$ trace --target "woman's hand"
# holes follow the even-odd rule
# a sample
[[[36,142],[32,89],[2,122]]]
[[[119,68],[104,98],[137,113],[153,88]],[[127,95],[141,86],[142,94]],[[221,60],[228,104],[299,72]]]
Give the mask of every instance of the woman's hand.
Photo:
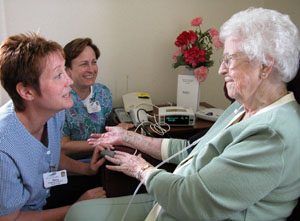
[[[141,169],[142,168],[149,163],[142,158],[140,154],[136,156],[125,152],[119,151],[115,151],[115,154],[113,158],[108,156],[105,156],[106,159],[111,162],[115,164],[116,164],[116,166],[110,165],[105,165],[108,169],[120,172],[122,172],[127,175],[139,179],[138,174]]]
[[[103,189],[102,187],[96,187],[98,188],[94,188],[87,191],[83,194],[80,197],[77,201],[77,202],[85,200],[100,198],[106,198],[106,193]]]
[[[126,134],[128,131],[120,127],[106,127],[107,132],[106,133],[98,134],[91,134],[92,139],[91,137],[87,140],[88,144],[94,147],[98,146],[99,145],[109,144],[112,145],[121,145],[123,144],[123,140],[126,135]]]
[[[105,158],[100,158],[101,155],[100,154],[102,150],[99,148],[95,148],[90,162],[88,170],[89,170],[88,174],[91,175],[93,175],[97,173],[100,166],[102,166],[105,161]]]
[[[131,123],[120,123],[116,126],[119,127],[120,127],[126,130],[128,130],[134,127],[135,125]]]

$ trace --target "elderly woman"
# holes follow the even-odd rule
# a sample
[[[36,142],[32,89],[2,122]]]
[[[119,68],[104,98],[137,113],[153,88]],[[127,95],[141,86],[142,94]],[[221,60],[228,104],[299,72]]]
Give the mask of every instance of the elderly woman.
[[[295,168],[299,168],[300,164],[299,134],[300,130],[300,111],[299,104],[295,101],[293,93],[286,90],[286,83],[293,79],[297,71],[299,63],[299,37],[297,29],[288,16],[273,10],[258,8],[250,8],[232,16],[221,28],[220,36],[224,44],[224,57],[218,73],[225,78],[228,95],[236,100],[223,114],[203,138],[197,141],[195,148],[190,152],[186,147],[188,141],[175,139],[160,139],[150,138],[117,128],[107,128],[108,132],[102,135],[96,135],[89,141],[91,145],[106,143],[114,145],[125,145],[142,151],[158,159],[164,160],[176,153],[180,153],[169,161],[178,165],[173,174],[152,166],[140,157],[117,151],[114,158],[105,157],[116,165],[107,166],[111,170],[120,171],[142,181],[150,194],[136,197],[125,218],[131,220],[198,220],[283,220],[290,215],[297,202],[300,192],[300,174],[295,172]],[[76,204],[72,207],[67,215],[67,220],[79,220],[84,216],[92,220],[118,220],[124,213],[124,204],[131,198],[124,198],[114,199],[91,200]],[[157,204],[149,205],[152,197]],[[114,204],[114,200],[119,201],[118,205]],[[106,210],[106,214],[101,213]]]

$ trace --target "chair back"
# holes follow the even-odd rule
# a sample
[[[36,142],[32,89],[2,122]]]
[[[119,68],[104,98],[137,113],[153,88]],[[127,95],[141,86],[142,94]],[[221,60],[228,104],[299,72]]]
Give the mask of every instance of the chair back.
[[[286,221],[296,221],[300,220],[300,199],[298,199],[298,203],[294,209],[292,213],[287,219]]]
[[[296,76],[292,81],[287,84],[287,88],[288,90],[293,92],[298,103],[299,105],[300,103],[300,68],[299,68]]]

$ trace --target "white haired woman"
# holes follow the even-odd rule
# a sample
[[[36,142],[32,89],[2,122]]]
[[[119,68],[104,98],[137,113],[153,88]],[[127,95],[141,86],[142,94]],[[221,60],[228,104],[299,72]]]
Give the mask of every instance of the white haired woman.
[[[117,128],[107,128],[107,134],[96,135],[88,142],[95,146],[105,142],[114,145],[125,145],[139,150],[159,159],[163,160],[183,150],[180,154],[169,161],[178,165],[173,174],[153,167],[140,157],[116,151],[115,158],[105,157],[116,165],[106,166],[112,170],[119,171],[142,181],[150,194],[136,196],[136,202],[128,211],[126,220],[195,220],[283,220],[289,216],[295,206],[300,195],[300,173],[295,173],[295,169],[300,167],[300,151],[299,147],[300,139],[300,108],[294,97],[293,93],[288,91],[286,84],[295,77],[299,64],[299,32],[288,16],[273,10],[258,8],[250,8],[232,16],[221,28],[220,36],[224,44],[224,56],[218,73],[225,78],[228,95],[235,100],[191,152],[186,148],[187,144],[186,140],[170,139],[157,139],[147,137]],[[130,197],[114,199],[101,199],[87,201],[73,205],[67,215],[67,220],[79,220],[84,217],[90,220],[120,220]],[[156,203],[154,207],[151,203],[152,197]]]

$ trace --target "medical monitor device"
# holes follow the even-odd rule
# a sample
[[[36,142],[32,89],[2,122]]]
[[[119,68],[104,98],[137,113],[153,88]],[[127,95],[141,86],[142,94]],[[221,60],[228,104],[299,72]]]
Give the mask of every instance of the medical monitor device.
[[[168,124],[171,126],[193,126],[195,123],[195,115],[192,109],[191,108],[187,108],[176,106],[169,106],[165,107],[160,107],[158,110],[158,120],[160,125]]]

